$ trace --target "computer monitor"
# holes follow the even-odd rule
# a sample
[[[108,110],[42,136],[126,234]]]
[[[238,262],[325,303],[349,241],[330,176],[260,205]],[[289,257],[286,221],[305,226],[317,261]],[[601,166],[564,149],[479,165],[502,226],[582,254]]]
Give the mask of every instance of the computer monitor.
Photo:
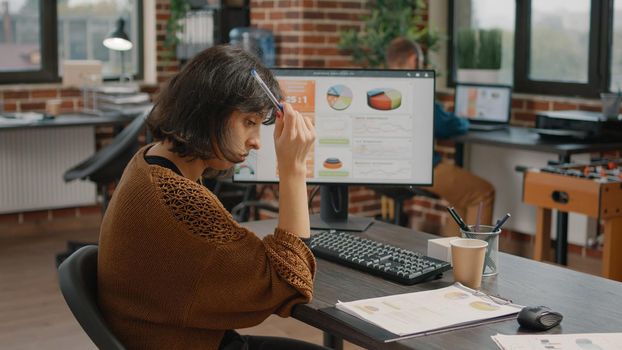
[[[393,70],[321,69],[273,69],[284,95],[283,99],[304,115],[311,117],[316,129],[316,140],[307,162],[307,183],[321,185],[320,217],[312,216],[311,228],[362,231],[372,222],[369,218],[348,217],[348,185],[431,185],[433,177],[433,104],[435,84],[434,72],[425,70],[397,71]],[[234,181],[262,183],[278,183],[277,161],[274,148],[273,135],[274,126],[266,126],[261,131],[261,149],[250,153],[245,162],[234,167]]]
[[[511,87],[502,85],[457,84],[455,90],[455,97],[454,112],[457,116],[468,118],[472,123],[506,124],[510,121],[511,99]]]

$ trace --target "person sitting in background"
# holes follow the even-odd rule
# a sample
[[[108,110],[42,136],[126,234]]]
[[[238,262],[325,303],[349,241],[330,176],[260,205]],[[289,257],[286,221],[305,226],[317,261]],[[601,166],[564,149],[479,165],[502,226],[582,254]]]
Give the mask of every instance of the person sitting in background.
[[[424,188],[436,194],[449,202],[464,218],[468,224],[475,224],[480,204],[482,202],[481,223],[486,224],[491,223],[495,194],[495,189],[489,182],[454,164],[442,161],[441,156],[434,152],[434,167],[433,186]],[[386,52],[386,58],[388,69],[418,69],[423,61],[423,54],[420,46],[415,42],[406,38],[398,37],[390,42]],[[439,139],[446,139],[458,135],[466,133],[468,129],[468,121],[444,110],[439,103],[435,101],[434,110],[434,138]],[[440,232],[446,236],[452,236],[459,235],[459,228],[453,220],[447,220]]]
[[[305,176],[305,159],[314,141],[315,131],[311,122],[284,102],[284,113],[274,111],[270,100],[250,74],[254,68],[276,96],[280,96],[279,86],[272,74],[258,59],[242,50],[227,46],[216,46],[199,53],[160,92],[147,122],[156,142],[140,149],[127,166],[106,212],[101,226],[98,265],[98,299],[103,315],[113,332],[128,349],[326,349],[320,346],[283,338],[238,335],[233,329],[257,325],[272,314],[288,317],[294,305],[310,302],[313,292],[313,278],[316,266],[314,257],[302,240],[310,235]],[[260,125],[275,121],[274,139],[280,177],[280,211],[278,225],[273,234],[261,239],[237,223],[212,193],[198,181],[206,171],[223,171],[244,160],[250,150],[260,148]]]

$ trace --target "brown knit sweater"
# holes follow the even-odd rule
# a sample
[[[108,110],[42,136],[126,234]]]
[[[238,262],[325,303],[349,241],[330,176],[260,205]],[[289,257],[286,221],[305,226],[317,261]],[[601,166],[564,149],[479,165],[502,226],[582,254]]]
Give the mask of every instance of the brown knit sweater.
[[[310,251],[297,236],[279,229],[262,240],[253,233],[237,224],[215,196],[204,187],[160,166],[147,164],[144,158],[146,147],[138,152],[127,166],[104,217],[101,229],[98,265],[98,281],[99,303],[107,323],[128,349],[217,349],[225,330],[255,326],[274,313],[284,317],[289,315],[293,305],[311,301],[315,261]]]

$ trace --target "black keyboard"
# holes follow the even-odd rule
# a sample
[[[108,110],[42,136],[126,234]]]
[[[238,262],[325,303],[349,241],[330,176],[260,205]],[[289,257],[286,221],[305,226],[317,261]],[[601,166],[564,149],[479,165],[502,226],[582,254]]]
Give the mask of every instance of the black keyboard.
[[[412,285],[437,276],[452,268],[449,263],[423,255],[420,253],[381,243],[370,239],[362,238],[356,235],[340,231],[324,231],[311,236],[308,245],[315,256],[370,273],[392,281],[407,285]]]

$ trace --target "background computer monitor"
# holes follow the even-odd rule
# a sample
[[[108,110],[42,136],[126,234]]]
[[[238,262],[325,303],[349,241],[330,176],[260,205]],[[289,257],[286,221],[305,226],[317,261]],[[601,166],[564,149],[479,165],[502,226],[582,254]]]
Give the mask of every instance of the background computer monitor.
[[[321,185],[320,218],[312,216],[312,227],[351,230],[364,230],[372,220],[366,218],[348,217],[348,200],[347,185],[431,185],[433,174],[433,105],[435,82],[433,71],[407,71],[343,69],[335,70],[309,69],[273,69],[284,95],[283,100],[292,104],[295,109],[312,119],[316,129],[316,140],[307,162],[307,183]],[[236,165],[234,172],[234,181],[265,183],[278,182],[277,162],[274,148],[273,135],[274,126],[267,126],[261,130],[261,150],[251,152],[244,163]]]
[[[457,84],[455,90],[455,104],[454,108],[455,114],[461,117],[467,118],[474,122],[495,123],[508,123],[510,119],[511,99],[511,87],[502,85]]]

